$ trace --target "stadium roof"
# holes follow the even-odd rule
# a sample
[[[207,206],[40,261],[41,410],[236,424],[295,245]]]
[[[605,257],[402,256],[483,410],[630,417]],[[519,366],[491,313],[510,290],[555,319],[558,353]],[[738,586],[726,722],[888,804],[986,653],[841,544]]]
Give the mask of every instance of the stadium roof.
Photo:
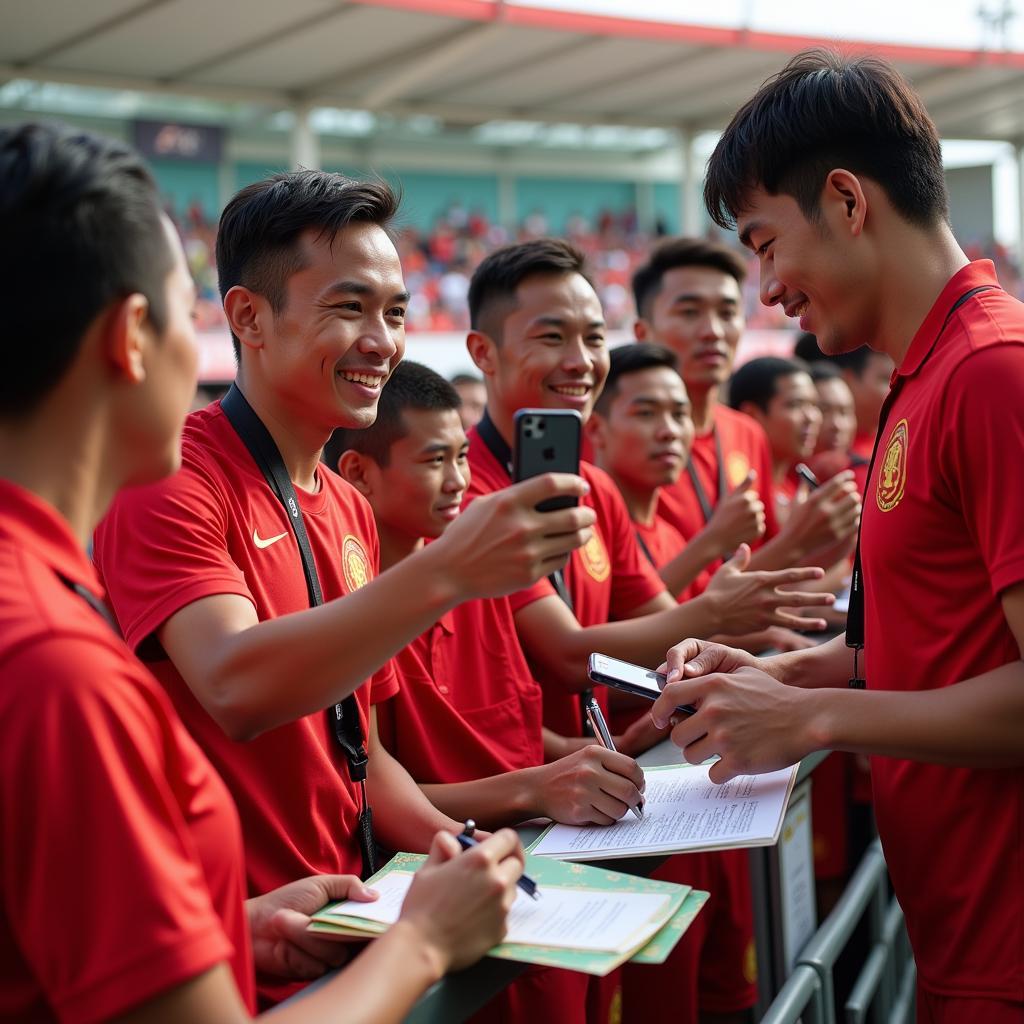
[[[693,132],[721,128],[741,102],[791,54],[814,44],[836,45],[836,40],[581,14],[500,0],[65,0],[43,3],[0,0],[0,82],[25,79],[205,98],[220,103],[253,103],[274,108],[340,108],[406,117],[425,115],[456,127],[506,122],[661,127]],[[839,44],[847,52],[870,52],[888,57],[916,84],[945,138],[1024,139],[1024,53],[911,46],[850,41]]]

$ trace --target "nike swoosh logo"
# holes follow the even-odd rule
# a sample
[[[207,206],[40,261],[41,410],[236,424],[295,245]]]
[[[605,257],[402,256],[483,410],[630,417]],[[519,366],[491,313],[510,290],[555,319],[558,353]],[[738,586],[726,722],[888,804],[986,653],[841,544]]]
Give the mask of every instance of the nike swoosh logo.
[[[262,549],[266,548],[284,538],[287,534],[283,533],[277,535],[263,540],[259,537],[257,529],[253,529],[253,541],[257,548]]]

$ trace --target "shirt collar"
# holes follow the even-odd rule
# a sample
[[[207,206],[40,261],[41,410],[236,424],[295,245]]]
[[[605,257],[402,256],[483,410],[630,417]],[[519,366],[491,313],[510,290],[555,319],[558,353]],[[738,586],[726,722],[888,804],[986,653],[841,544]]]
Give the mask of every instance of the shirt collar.
[[[450,635],[454,635],[455,631],[455,627],[454,610],[452,609],[444,613],[440,618],[437,623],[446,634]]]
[[[6,512],[0,522],[0,539],[9,540],[71,582],[80,584],[101,598],[103,591],[95,570],[67,522],[56,509],[34,493],[10,481],[0,479],[0,503]]]
[[[892,383],[899,377],[913,376],[921,367],[933,350],[949,314],[956,302],[964,293],[980,286],[991,286],[1000,287],[992,260],[978,260],[965,265],[949,280],[914,336],[903,360],[893,373]]]

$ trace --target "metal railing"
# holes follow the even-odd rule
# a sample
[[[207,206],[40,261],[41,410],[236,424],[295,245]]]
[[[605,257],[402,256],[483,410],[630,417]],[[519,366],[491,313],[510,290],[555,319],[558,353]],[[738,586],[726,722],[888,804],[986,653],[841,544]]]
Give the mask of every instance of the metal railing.
[[[887,869],[878,839],[869,847],[832,912],[797,956],[796,966],[762,1017],[762,1024],[836,1024],[833,974],[836,963],[863,918],[867,921],[870,946],[868,955],[845,1004],[845,1024],[865,1024],[871,1013],[872,1024],[903,1024],[913,1018],[916,972],[904,925],[903,913],[895,899],[889,897]]]

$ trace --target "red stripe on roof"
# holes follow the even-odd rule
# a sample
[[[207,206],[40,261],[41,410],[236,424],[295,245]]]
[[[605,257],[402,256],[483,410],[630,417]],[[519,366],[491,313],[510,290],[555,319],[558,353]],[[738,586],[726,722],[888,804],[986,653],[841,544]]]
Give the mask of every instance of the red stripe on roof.
[[[873,54],[897,62],[951,67],[998,66],[1024,69],[1024,53],[971,50],[762,32],[738,28],[726,28],[626,18],[516,5],[501,6],[492,0],[356,0],[362,6],[394,8],[471,21],[500,21],[508,24],[578,34],[678,42],[696,45],[792,54],[813,46],[833,47],[851,54]]]

